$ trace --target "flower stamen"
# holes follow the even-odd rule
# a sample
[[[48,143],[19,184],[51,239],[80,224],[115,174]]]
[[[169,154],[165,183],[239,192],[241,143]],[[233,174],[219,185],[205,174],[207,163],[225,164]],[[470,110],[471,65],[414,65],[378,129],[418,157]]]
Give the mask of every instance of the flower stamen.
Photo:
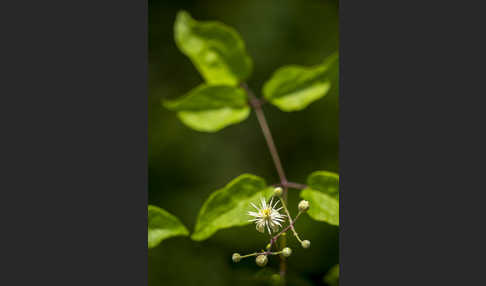
[[[250,203],[258,212],[249,211],[248,214],[256,218],[249,220],[251,222],[255,222],[257,231],[264,233],[266,227],[270,235],[273,232],[277,232],[282,225],[285,219],[285,216],[279,213],[279,210],[283,208],[275,209],[279,201],[273,204],[273,196],[268,205],[264,198],[261,199],[261,208],[257,207],[254,203]]]

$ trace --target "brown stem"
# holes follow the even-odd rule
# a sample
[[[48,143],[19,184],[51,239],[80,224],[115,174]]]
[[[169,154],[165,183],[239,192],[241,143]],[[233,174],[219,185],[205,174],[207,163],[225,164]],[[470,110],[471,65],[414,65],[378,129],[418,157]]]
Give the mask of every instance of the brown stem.
[[[282,196],[284,201],[287,202],[287,193],[288,189],[287,185],[288,181],[287,181],[283,167],[279,157],[277,149],[273,140],[273,138],[264,115],[262,107],[263,101],[257,98],[254,94],[249,88],[246,83],[242,83],[241,86],[246,92],[249,98],[249,102],[255,111],[258,121],[265,139],[276,169],[280,179],[280,183],[283,187],[283,192]],[[281,279],[285,281],[286,265],[285,257],[281,256],[280,265],[280,273]],[[282,248],[286,246],[286,241],[285,237],[281,240]]]
[[[284,185],[280,183],[271,185],[275,187],[278,186],[286,187],[295,189],[299,189],[299,190],[307,188],[307,185],[299,183],[292,182],[288,182]]]
[[[249,97],[249,102],[255,111],[258,120],[269,150],[271,154],[273,161],[278,173],[282,185],[286,186],[287,181],[276,147],[261,106],[262,104],[261,100],[257,98],[244,82],[241,86],[246,90]]]
[[[298,183],[291,182],[287,182],[286,186],[290,188],[299,189],[303,189],[307,188],[307,185]]]

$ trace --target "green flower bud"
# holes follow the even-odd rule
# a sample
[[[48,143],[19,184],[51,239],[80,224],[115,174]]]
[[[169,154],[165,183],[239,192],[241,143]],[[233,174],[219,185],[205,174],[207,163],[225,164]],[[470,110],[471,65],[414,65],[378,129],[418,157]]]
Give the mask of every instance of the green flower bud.
[[[301,242],[303,248],[309,248],[311,243],[310,242],[309,240],[304,240],[303,242],[302,240],[302,244]]]
[[[261,267],[263,267],[267,264],[268,260],[267,256],[265,255],[260,255],[256,257],[256,264]]]
[[[266,247],[267,251],[268,250],[271,248],[271,244],[269,242]]]
[[[304,212],[306,212],[309,208],[309,202],[305,200],[301,200],[298,205],[298,207],[299,211]]]
[[[278,197],[282,196],[283,190],[281,187],[276,187],[274,190],[274,195]]]
[[[285,247],[282,251],[282,253],[284,257],[288,257],[292,254],[292,250],[288,247]]]
[[[241,255],[238,253],[234,253],[232,256],[232,258],[233,262],[237,263],[238,262],[241,260]]]

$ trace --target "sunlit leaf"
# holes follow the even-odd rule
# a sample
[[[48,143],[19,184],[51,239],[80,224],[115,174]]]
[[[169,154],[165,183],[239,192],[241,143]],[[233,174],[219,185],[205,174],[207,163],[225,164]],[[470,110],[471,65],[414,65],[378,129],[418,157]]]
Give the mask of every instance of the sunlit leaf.
[[[178,218],[164,210],[156,206],[150,205],[148,207],[148,248],[152,248],[156,246],[166,239],[171,237],[178,236],[185,236],[189,235],[187,228],[182,224]]]
[[[339,225],[339,175],[331,172],[323,171],[317,171],[310,174],[307,180],[308,187],[300,192],[300,196],[304,199],[309,201],[310,207],[307,212],[310,217],[316,220],[326,222],[332,225]]]
[[[172,101],[164,101],[163,105],[169,109],[178,112],[178,116],[182,122],[193,129],[203,132],[216,132],[229,125],[238,123],[246,119],[250,113],[250,109],[247,103],[245,92],[240,88],[222,85],[201,85],[180,98]]]
[[[331,70],[337,63],[337,54],[333,54],[325,60],[322,64],[312,67],[306,67],[294,65],[286,66],[278,69],[264,85],[263,92],[264,97],[270,102],[275,105],[283,111],[298,111],[303,109],[313,102],[321,98],[327,94],[331,86]]]
[[[311,218],[320,221],[326,222],[332,225],[339,225],[339,202],[335,199],[326,194],[310,189],[303,189],[300,195],[303,199],[308,200],[310,204],[310,208],[307,212]]]
[[[249,174],[243,174],[234,179],[224,187],[212,193],[203,205],[198,216],[194,232],[191,237],[194,240],[200,241],[208,238],[218,230],[238,226],[248,225],[251,217],[246,214],[251,210],[250,202],[257,203],[260,198],[269,198],[272,194],[273,188],[267,187],[265,182],[262,178]]]
[[[185,11],[180,11],[177,15],[174,27],[174,32],[176,44],[183,53],[188,56],[206,81],[211,84],[221,84],[236,85],[248,77],[252,70],[252,59],[247,55],[244,42],[239,35],[233,28],[218,22],[213,21],[201,22],[194,19]]]
[[[307,180],[307,184],[310,188],[327,194],[335,198],[339,199],[339,176],[338,174],[326,171],[316,171],[308,176]]]

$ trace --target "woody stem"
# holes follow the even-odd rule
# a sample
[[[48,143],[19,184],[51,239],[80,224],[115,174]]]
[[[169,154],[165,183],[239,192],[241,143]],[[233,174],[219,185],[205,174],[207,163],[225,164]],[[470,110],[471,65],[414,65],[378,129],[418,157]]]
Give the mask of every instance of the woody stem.
[[[240,86],[245,90],[249,98],[249,103],[255,111],[255,113],[263,134],[274,164],[280,179],[280,183],[283,187],[283,191],[282,195],[283,201],[287,202],[287,192],[288,188],[287,185],[288,181],[287,181],[283,167],[276,147],[262,108],[263,100],[258,99],[250,89],[246,83],[242,83]],[[280,275],[284,281],[286,270],[286,264],[285,257],[281,256],[280,265]],[[282,237],[281,243],[282,249],[286,244],[286,238]]]

